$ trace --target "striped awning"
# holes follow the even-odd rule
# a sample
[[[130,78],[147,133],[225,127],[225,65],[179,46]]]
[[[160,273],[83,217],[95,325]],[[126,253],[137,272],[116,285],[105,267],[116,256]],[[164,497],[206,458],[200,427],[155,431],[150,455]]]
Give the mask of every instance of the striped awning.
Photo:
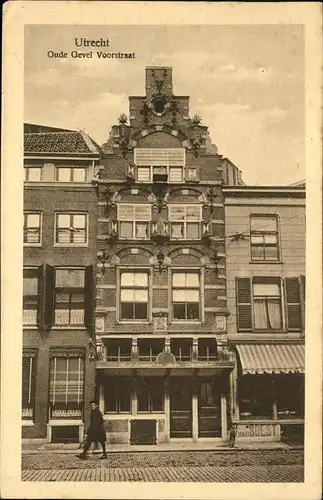
[[[286,373],[304,373],[305,369],[305,345],[270,344],[251,344],[247,345],[236,345],[240,358],[243,374],[260,374],[267,373],[271,374]]]

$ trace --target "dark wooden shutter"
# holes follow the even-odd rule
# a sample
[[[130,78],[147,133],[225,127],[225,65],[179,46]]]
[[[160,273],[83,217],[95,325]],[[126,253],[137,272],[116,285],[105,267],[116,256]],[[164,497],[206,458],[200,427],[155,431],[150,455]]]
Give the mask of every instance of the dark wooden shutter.
[[[90,265],[85,270],[85,294],[84,301],[85,303],[84,318],[85,326],[92,335],[94,332],[94,315],[95,297],[95,293],[94,266]]]
[[[38,299],[37,320],[37,325],[39,330],[44,330],[44,317],[45,295],[45,264],[42,264],[38,269]]]
[[[301,309],[300,298],[300,286],[299,277],[293,278],[285,278],[285,284],[286,296],[287,326],[286,324],[288,330],[300,330],[302,327]]]
[[[54,268],[47,264],[45,265],[44,280],[44,329],[49,330],[52,326],[53,322],[54,310]]]
[[[300,299],[301,307],[302,325],[302,329],[305,330],[305,319],[306,315],[305,312],[306,292],[306,279],[305,275],[301,275],[300,278]]]
[[[250,278],[236,278],[236,286],[237,308],[237,323],[238,331],[248,331],[252,330],[252,308],[251,287]]]

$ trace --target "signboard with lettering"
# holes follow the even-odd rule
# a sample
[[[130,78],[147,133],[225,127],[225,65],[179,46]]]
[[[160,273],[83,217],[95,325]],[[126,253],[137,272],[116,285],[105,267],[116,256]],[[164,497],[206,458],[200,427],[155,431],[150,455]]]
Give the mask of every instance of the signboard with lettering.
[[[237,424],[236,437],[239,438],[250,438],[254,437],[256,438],[269,437],[273,437],[276,435],[275,432],[276,424],[262,424],[258,423],[254,424],[241,424]]]

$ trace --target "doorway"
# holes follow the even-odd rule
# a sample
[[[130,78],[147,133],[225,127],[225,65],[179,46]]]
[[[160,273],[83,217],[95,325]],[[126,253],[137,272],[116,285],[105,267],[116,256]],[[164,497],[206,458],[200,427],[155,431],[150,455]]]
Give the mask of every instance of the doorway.
[[[215,379],[203,379],[199,381],[198,400],[198,437],[221,437],[221,391],[219,385]]]
[[[170,438],[192,438],[192,377],[175,377],[170,379]]]

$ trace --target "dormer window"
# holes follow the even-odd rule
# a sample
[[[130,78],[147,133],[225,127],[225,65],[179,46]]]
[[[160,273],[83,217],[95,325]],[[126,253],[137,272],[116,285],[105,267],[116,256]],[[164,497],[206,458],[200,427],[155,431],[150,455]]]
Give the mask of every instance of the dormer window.
[[[183,182],[185,162],[185,148],[135,148],[134,162],[136,166],[138,182],[162,182],[179,183]]]

